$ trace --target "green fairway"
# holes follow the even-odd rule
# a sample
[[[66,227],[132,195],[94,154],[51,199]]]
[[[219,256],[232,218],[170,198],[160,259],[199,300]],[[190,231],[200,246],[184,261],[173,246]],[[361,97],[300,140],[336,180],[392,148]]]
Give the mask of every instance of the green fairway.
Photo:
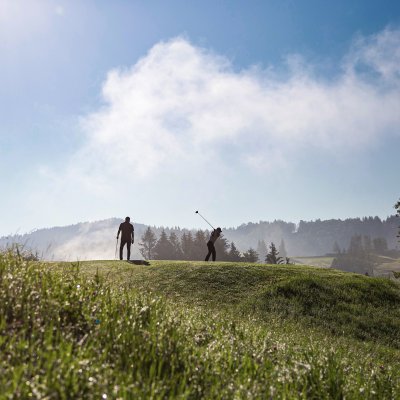
[[[291,260],[297,264],[304,264],[306,265],[320,267],[325,268],[329,268],[332,264],[334,257],[322,256],[316,256],[312,257],[293,257]]]
[[[374,269],[374,275],[380,277],[385,277],[387,278],[392,276],[393,272],[400,272],[400,259],[387,256],[375,255],[375,260],[376,264],[373,269]],[[326,268],[330,268],[332,264],[334,257],[318,256],[313,257],[293,257],[292,260],[297,264],[304,264],[312,266]]]
[[[0,362],[0,398],[115,398],[246,399],[250,398],[305,399],[395,399],[400,397],[400,289],[396,282],[326,269],[303,266],[270,266],[257,264],[151,261],[149,265],[137,265],[119,261],[99,261],[76,263],[28,263],[5,254],[0,257],[0,346],[2,354]]]
[[[389,257],[385,257],[381,256],[383,257],[379,257],[379,265],[374,269],[375,274],[382,276],[386,276],[387,277],[393,275],[393,272],[400,272],[400,260],[398,257],[397,259]]]

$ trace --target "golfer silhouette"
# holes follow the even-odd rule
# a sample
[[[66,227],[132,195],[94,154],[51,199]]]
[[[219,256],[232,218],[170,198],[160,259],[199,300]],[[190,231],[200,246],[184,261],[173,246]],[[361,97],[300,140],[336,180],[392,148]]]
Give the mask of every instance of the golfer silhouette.
[[[205,261],[208,261],[211,254],[212,256],[212,260],[215,261],[216,259],[216,252],[214,244],[217,239],[219,238],[222,231],[220,227],[214,229],[210,236],[210,238],[207,244],[208,249],[208,253],[205,258]]]
[[[120,260],[124,259],[123,258],[123,249],[126,243],[127,247],[127,259],[129,262],[130,258],[130,254],[131,246],[134,242],[134,228],[132,224],[130,222],[130,217],[126,217],[124,222],[120,224],[117,235],[117,240],[118,240],[120,232],[122,232],[121,236],[120,249]]]

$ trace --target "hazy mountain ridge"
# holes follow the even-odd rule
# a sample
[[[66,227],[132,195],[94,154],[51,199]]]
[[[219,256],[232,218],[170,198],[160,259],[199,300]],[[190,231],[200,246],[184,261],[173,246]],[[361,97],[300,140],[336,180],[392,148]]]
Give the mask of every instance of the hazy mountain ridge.
[[[116,237],[119,225],[124,220],[120,218],[112,218],[93,222],[85,222],[62,227],[45,228],[36,230],[32,232],[20,235],[13,235],[0,238],[0,248],[4,248],[14,243],[16,243],[38,252],[39,256],[47,260],[62,260],[67,261],[97,259],[114,259],[116,246]],[[132,249],[132,258],[142,258],[138,248],[138,244],[142,235],[148,226],[140,223],[134,223],[135,231],[135,244]],[[158,236],[163,228],[152,227]],[[166,232],[172,231],[169,228],[165,228]],[[179,232],[179,228],[173,230]]]
[[[234,242],[240,251],[245,251],[250,247],[257,248],[258,240],[264,240],[267,244],[273,241],[278,245],[283,238],[289,256],[306,256],[321,255],[332,252],[334,242],[337,242],[340,248],[347,248],[352,236],[356,234],[386,238],[389,249],[395,249],[398,245],[396,237],[400,220],[393,215],[383,220],[377,217],[355,218],[341,220],[337,219],[308,221],[302,221],[298,224],[277,220],[272,222],[262,221],[255,223],[250,222],[235,228],[223,228],[223,234],[228,240]],[[0,238],[0,248],[4,248],[13,243],[18,243],[34,250],[43,258],[49,260],[65,260],[69,261],[95,259],[115,259],[116,236],[119,225],[123,220],[119,218],[111,218],[106,220],[80,223],[68,226],[39,229],[33,232],[20,235],[14,235]],[[134,222],[135,230],[135,244],[132,250],[132,258],[142,258],[139,251],[138,244],[142,235],[149,225]],[[175,227],[171,228],[157,227],[151,227],[158,237],[163,228],[168,235],[173,230],[179,237],[190,229]]]
[[[234,229],[229,229],[229,238],[235,242],[240,249],[256,246],[258,241],[262,239],[268,243],[272,241],[278,245],[282,239],[285,241],[285,246],[289,255],[294,256],[308,256],[323,255],[332,252],[334,243],[337,242],[341,249],[347,249],[353,235],[367,235],[372,238],[381,237],[386,239],[388,244],[388,249],[395,249],[398,244],[396,236],[398,231],[399,219],[394,216],[391,216],[383,220],[378,217],[351,218],[343,220],[338,219],[307,221],[300,221],[298,225],[294,223],[277,220],[273,222],[260,221],[259,223],[252,223],[244,224]]]

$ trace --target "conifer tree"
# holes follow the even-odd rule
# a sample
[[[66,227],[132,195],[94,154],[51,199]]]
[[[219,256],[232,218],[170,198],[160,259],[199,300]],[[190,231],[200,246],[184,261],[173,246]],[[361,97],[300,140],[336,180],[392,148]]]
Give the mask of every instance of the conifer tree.
[[[217,260],[222,261],[229,261],[228,254],[229,245],[227,239],[223,237],[221,237],[216,240],[215,245],[216,252],[217,256]]]
[[[380,237],[373,239],[373,248],[375,253],[378,254],[382,255],[387,251],[388,247],[386,239],[381,237]]]
[[[259,255],[257,252],[257,251],[250,247],[247,251],[243,253],[243,261],[253,263],[255,263],[259,261]]]
[[[350,243],[347,252],[345,251],[336,255],[332,262],[331,267],[351,272],[364,273],[372,276],[376,262],[374,257],[370,255],[372,254],[371,241],[369,236],[353,235],[350,240]]]
[[[258,255],[259,253],[259,259],[261,260],[265,260],[265,258],[268,252],[268,249],[264,240],[260,240],[258,241],[257,250],[256,248]]]
[[[286,251],[284,239],[282,238],[279,248],[279,253],[280,255],[284,260],[287,256],[287,251]]]
[[[148,260],[153,259],[154,255],[154,248],[156,244],[157,240],[155,235],[153,231],[148,227],[144,234],[143,234],[141,238],[141,242],[139,244],[140,249],[139,247],[140,252],[145,259]]]
[[[241,261],[241,254],[236,247],[234,243],[235,242],[231,242],[228,254],[228,260],[233,262],[240,261]]]
[[[160,260],[170,260],[173,254],[173,248],[166,234],[164,228],[161,233],[160,237],[154,247],[154,258]]]
[[[335,241],[333,247],[333,253],[336,254],[341,254],[341,250],[338,243],[336,242],[338,241]]]
[[[362,241],[362,236],[360,235],[355,235],[351,237],[350,244],[347,253],[353,256],[355,256],[359,257],[364,255],[364,249]]]
[[[188,233],[184,233],[182,236],[181,241],[181,246],[183,254],[183,259],[188,260],[192,260],[193,258],[193,237],[190,231]]]
[[[172,252],[171,259],[174,260],[179,260],[183,259],[183,253],[181,247],[180,242],[175,232],[173,230],[170,234],[169,238],[169,242],[171,243],[172,248]]]
[[[270,250],[265,259],[265,262],[268,264],[282,264],[283,262],[282,256],[281,258],[279,255],[279,253],[274,243],[272,241],[271,244],[269,247]]]
[[[205,253],[207,250],[206,244],[208,239],[205,232],[201,230],[200,230],[196,232],[193,242],[192,255],[192,259],[195,260],[203,260],[205,256]]]
[[[372,241],[370,236],[368,235],[364,235],[363,238],[363,247],[365,252],[367,253],[371,253],[372,251]]]

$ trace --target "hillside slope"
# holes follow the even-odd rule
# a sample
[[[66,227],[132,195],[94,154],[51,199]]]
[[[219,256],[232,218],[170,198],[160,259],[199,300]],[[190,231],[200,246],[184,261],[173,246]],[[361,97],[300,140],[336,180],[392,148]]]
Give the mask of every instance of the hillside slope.
[[[83,273],[93,274],[97,271],[106,276],[110,282],[119,283],[142,292],[151,292],[161,294],[171,300],[180,301],[190,305],[225,308],[244,314],[254,312],[260,317],[266,320],[272,316],[301,322],[303,325],[316,327],[338,335],[348,335],[357,339],[374,341],[400,349],[400,285],[387,279],[375,278],[335,270],[304,266],[268,265],[237,263],[219,263],[160,261],[151,261],[150,266],[138,265],[117,261],[81,262],[80,268]]]
[[[0,253],[0,398],[66,398],[177,399],[344,399],[397,399],[400,394],[400,352],[396,329],[399,324],[399,288],[396,283],[339,272],[308,267],[284,267],[221,263],[153,262],[148,266],[112,261],[87,262],[79,264],[26,262],[20,257]]]

